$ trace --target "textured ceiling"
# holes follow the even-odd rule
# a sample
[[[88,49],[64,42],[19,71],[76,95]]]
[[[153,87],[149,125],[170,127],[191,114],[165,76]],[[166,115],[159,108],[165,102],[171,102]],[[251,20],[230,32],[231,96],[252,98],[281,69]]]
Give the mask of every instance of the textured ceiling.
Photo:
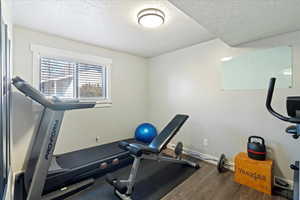
[[[236,45],[247,42],[260,39],[271,36],[293,31],[300,30],[300,0],[168,0],[177,7],[196,20],[200,24],[225,42],[231,45]]]
[[[15,24],[44,32],[109,48],[119,50],[146,57],[150,57],[181,48],[214,38],[214,36],[208,32],[199,24],[174,6],[166,0],[13,0],[13,19]],[[162,9],[166,15],[166,23],[162,26],[156,29],[146,29],[137,24],[136,16],[140,9],[151,7]]]

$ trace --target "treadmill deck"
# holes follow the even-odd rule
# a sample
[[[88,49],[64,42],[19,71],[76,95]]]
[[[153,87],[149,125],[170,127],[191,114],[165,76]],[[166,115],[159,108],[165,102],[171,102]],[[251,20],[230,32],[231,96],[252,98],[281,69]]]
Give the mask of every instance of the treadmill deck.
[[[90,163],[96,162],[100,160],[105,160],[106,158],[113,157],[126,152],[118,147],[118,144],[120,141],[110,143],[101,145],[80,150],[62,154],[58,155],[56,155],[56,160],[59,165],[63,168],[70,169],[81,167],[86,165]],[[132,138],[132,139],[123,140],[131,143],[142,143],[138,141]]]

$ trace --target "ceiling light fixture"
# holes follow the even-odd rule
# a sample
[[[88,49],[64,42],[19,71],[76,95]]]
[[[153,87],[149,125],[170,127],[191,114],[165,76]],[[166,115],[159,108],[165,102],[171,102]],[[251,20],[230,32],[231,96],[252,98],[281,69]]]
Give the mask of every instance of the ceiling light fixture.
[[[145,27],[150,28],[155,28],[163,24],[165,20],[165,16],[164,12],[158,9],[154,8],[148,8],[141,10],[137,15],[139,25],[140,24]]]

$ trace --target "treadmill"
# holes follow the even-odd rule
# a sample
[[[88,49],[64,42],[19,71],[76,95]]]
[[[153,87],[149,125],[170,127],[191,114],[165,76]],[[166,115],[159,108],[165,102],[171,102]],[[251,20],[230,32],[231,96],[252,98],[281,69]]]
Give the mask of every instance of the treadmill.
[[[33,87],[20,77],[15,77],[13,80],[13,85],[26,96],[43,106],[42,114],[37,131],[33,138],[33,145],[30,153],[30,157],[25,172],[21,174],[16,178],[14,200],[20,200],[24,199],[29,200],[40,200],[61,199],[84,189],[88,187],[94,183],[94,179],[107,173],[128,165],[132,163],[133,159],[129,154],[129,152],[121,149],[118,146],[119,141],[94,147],[54,156],[53,153],[65,111],[77,109],[87,109],[95,107],[95,102],[88,102],[82,103],[78,101],[65,101],[58,98],[48,99],[39,91]],[[127,139],[128,142],[138,142],[134,139]]]

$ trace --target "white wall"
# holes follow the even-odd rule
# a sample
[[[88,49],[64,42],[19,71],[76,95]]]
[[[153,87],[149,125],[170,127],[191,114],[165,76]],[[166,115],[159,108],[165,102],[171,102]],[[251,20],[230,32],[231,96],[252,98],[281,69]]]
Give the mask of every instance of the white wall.
[[[231,48],[218,39],[199,44],[194,46],[172,52],[150,59],[149,66],[150,64],[149,73],[150,73],[149,84],[150,91],[149,98],[150,106],[149,110],[150,120],[161,127],[166,123],[177,113],[185,113],[190,115],[190,118],[176,138],[176,141],[181,140],[188,148],[218,157],[221,153],[225,153],[231,160],[237,152],[246,151],[246,144],[248,136],[253,135],[261,135],[267,140],[267,144],[273,149],[272,157],[276,159],[275,174],[277,175],[292,179],[292,172],[288,166],[295,160],[300,159],[300,155],[298,152],[300,145],[300,140],[295,140],[285,134],[285,129],[288,124],[276,119],[266,111],[265,104],[266,90],[228,91],[221,91],[221,76],[219,70],[220,63],[221,58],[228,56],[234,56],[250,50],[255,50],[259,48],[268,48],[281,45],[293,45],[294,63],[294,79],[296,86],[294,89],[280,89],[276,90],[273,106],[281,112],[286,113],[285,108],[285,97],[289,95],[300,95],[300,32],[288,34],[247,44],[240,48]],[[204,137],[208,139],[209,147],[202,146]]]
[[[140,123],[146,120],[147,116],[148,82],[147,76],[148,76],[147,60],[143,58],[82,43],[65,39],[19,27],[14,27],[14,75],[17,75],[32,83],[33,78],[32,67],[32,53],[30,50],[30,44],[37,44],[62,49],[69,50],[85,54],[96,55],[112,59],[112,97],[113,105],[109,108],[99,108],[66,112],[61,131],[56,148],[56,153],[61,153],[79,149],[126,138],[133,136],[135,127]],[[12,151],[14,172],[23,169],[28,157],[28,149],[40,113],[32,111],[32,106],[30,101],[25,99],[23,95],[15,92],[13,98],[13,149]],[[95,141],[96,135],[100,137],[100,144]]]

